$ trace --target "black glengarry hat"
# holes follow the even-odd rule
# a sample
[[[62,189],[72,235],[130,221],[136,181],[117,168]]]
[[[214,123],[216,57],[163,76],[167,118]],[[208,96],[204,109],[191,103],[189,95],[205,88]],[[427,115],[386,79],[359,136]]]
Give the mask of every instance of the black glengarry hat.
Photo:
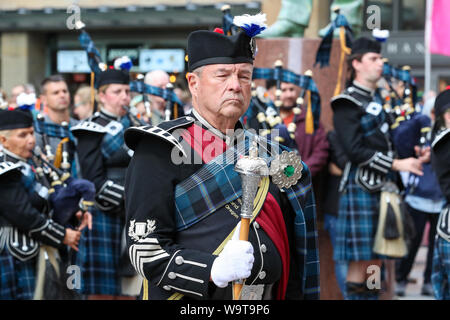
[[[381,44],[379,41],[373,40],[366,37],[361,37],[357,39],[352,43],[352,55],[357,54],[376,53],[380,54],[382,49]]]
[[[224,64],[253,63],[253,52],[250,44],[252,39],[242,32],[232,36],[227,36],[221,33],[201,30],[193,32],[189,35],[188,42],[188,59],[189,71],[192,71],[201,66],[213,64]]]
[[[265,29],[265,13],[253,16],[246,15],[234,17],[233,24],[243,30],[234,35],[228,36],[216,31],[215,32],[203,30],[199,31],[195,31],[190,34],[188,38],[187,50],[188,56],[188,68],[190,72],[204,65],[221,64],[253,63],[256,50],[255,42],[253,38]]]
[[[0,130],[11,130],[15,129],[28,128],[33,126],[33,120],[32,116],[29,111],[24,111],[16,109],[14,110],[0,110]]]
[[[99,88],[102,86],[109,84],[129,84],[130,82],[130,78],[129,74],[126,70],[108,69],[104,71],[100,73],[99,72],[98,78],[96,83],[96,87]]]

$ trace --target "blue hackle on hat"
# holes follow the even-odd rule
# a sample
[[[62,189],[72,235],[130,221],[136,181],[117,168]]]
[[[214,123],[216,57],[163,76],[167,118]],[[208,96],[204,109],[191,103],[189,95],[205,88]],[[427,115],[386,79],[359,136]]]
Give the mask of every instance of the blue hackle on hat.
[[[266,14],[250,15],[246,14],[241,16],[235,16],[233,20],[233,24],[238,27],[239,27],[246,33],[248,37],[252,38],[258,35],[267,28],[266,21]]]
[[[18,109],[26,111],[33,110],[35,106],[36,100],[36,95],[33,93],[29,94],[25,93],[21,93],[21,94],[17,96],[16,100],[17,106]]]
[[[131,59],[127,56],[122,56],[124,57],[117,58],[114,62],[114,68],[120,70],[125,70],[130,71],[130,70],[133,66]]]
[[[389,30],[381,30],[377,28],[373,30],[372,34],[373,38],[374,38],[379,42],[383,43],[387,41],[389,39],[390,35],[390,34]]]

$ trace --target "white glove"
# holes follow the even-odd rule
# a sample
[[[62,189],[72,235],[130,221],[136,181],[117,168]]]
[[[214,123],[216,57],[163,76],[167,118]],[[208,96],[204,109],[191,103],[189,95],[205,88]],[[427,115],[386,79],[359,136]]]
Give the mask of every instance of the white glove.
[[[250,242],[238,240],[239,239],[240,223],[239,223],[233,235],[231,240],[228,241],[223,250],[214,261],[211,270],[211,278],[215,285],[221,288],[225,288],[231,280],[232,281],[248,278],[251,274],[251,271],[253,266],[254,258],[253,254],[254,250]]]

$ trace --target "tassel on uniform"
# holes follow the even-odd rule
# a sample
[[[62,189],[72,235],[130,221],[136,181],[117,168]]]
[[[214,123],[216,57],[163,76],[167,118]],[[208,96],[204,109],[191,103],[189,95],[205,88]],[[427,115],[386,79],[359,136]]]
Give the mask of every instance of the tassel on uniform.
[[[336,96],[340,94],[341,90],[341,83],[342,79],[345,60],[346,55],[350,55],[351,53],[351,48],[347,47],[346,42],[346,34],[345,27],[341,25],[340,30],[340,40],[341,52],[340,61],[337,80],[337,84],[335,89],[334,96]]]
[[[311,99],[311,92],[308,90],[306,94],[307,108],[305,123],[305,133],[310,135],[314,134],[314,119],[312,110]]]
[[[92,110],[94,110],[95,96],[95,85],[94,87],[95,81],[95,74],[92,70],[91,75],[91,79],[90,84],[91,94],[90,101]]]
[[[62,160],[62,154],[63,144],[69,142],[69,138],[65,137],[67,138],[64,138],[59,142],[57,147],[56,149],[54,161],[54,165],[56,168],[60,168]]]

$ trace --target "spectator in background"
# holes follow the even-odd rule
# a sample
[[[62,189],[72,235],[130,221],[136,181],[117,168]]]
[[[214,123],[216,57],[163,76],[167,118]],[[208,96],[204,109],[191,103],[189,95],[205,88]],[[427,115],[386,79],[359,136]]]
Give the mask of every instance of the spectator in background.
[[[311,172],[313,178],[317,176],[320,171],[324,168],[327,162],[329,145],[327,140],[326,133],[321,123],[316,131],[312,134],[306,134],[305,129],[306,110],[302,106],[302,112],[295,117],[293,110],[300,93],[300,88],[294,84],[282,82],[281,87],[282,95],[281,93],[280,100],[282,101],[282,105],[279,110],[283,123],[287,126],[295,119],[296,128],[295,135],[295,139],[298,151],[302,159],[308,166]],[[267,88],[270,97],[273,101],[275,99],[276,83],[275,81],[267,81]]]
[[[436,98],[436,93],[437,92],[431,91],[424,95],[423,99],[424,105],[423,103],[422,114],[429,116],[430,117],[431,117],[431,113],[433,109]]]
[[[79,88],[76,92],[74,96],[74,107],[73,112],[77,117],[80,120],[84,120],[92,116],[93,112],[93,107],[91,104],[91,88],[87,86],[84,86]]]
[[[34,93],[36,94],[36,90],[34,85],[30,83],[28,83],[24,85],[25,91],[27,94]]]
[[[8,101],[7,96],[5,91],[0,88],[0,109],[6,109],[8,106]]]
[[[151,125],[157,125],[164,120],[164,111],[166,102],[163,98],[153,95],[149,95],[151,106],[152,115],[151,120]],[[156,70],[149,72],[145,75],[144,82],[149,85],[161,88],[161,89],[165,89],[170,80],[169,74],[162,70]]]
[[[70,171],[73,177],[77,177],[79,170],[75,147],[75,140],[68,130],[79,122],[70,116],[70,95],[67,83],[61,75],[53,75],[46,78],[41,82],[40,93],[40,99],[42,107],[48,111],[43,114],[43,121],[36,120],[36,143],[44,152],[46,149],[46,139],[48,142],[51,150],[50,154],[55,157],[60,154],[62,149],[67,149],[69,156],[67,160],[70,164]]]
[[[22,84],[21,84],[14,86],[11,90],[11,94],[9,98],[9,107],[15,109],[17,106],[16,100],[18,95],[19,95],[22,93],[26,92],[26,89],[24,85]]]
[[[174,92],[180,99],[184,106],[184,113],[185,115],[191,113],[192,109],[192,97],[189,91],[190,90],[185,90],[178,87],[176,88],[174,88]]]
[[[414,176],[410,173],[406,173],[405,182],[406,189],[405,196],[405,201],[406,207],[412,218],[416,232],[409,245],[407,256],[401,259],[396,262],[396,294],[399,296],[404,296],[408,281],[408,277],[414,263],[419,248],[422,242],[423,235],[427,222],[430,224],[428,239],[428,249],[422,289],[421,294],[429,296],[433,295],[431,281],[432,265],[434,245],[439,214],[444,206],[445,202],[435,173],[432,167],[431,163],[423,163],[423,176],[415,176],[413,183],[409,182]],[[415,150],[406,150],[401,152],[406,156],[414,156]],[[396,147],[401,150],[402,145]]]

